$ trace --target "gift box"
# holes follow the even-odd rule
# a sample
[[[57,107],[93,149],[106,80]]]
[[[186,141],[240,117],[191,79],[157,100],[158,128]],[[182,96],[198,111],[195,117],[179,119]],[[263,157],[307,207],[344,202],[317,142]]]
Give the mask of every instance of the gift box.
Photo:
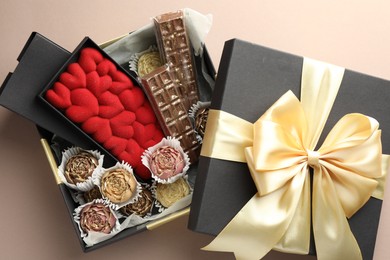
[[[189,221],[189,228],[195,231],[219,236],[220,240],[206,248],[217,251],[234,251],[234,246],[245,248],[244,250],[255,252],[263,247],[280,229],[276,228],[277,232],[268,226],[284,225],[281,217],[286,215],[284,206],[289,207],[289,203],[298,203],[293,207],[308,209],[294,214],[302,214],[301,222],[305,222],[306,232],[305,238],[296,238],[305,231],[296,228],[301,226],[292,220],[288,226],[263,253],[272,248],[288,253],[309,254],[322,256],[334,251],[338,252],[334,258],[359,259],[349,255],[344,255],[352,246],[337,247],[341,242],[328,243],[324,248],[322,240],[327,232],[312,234],[323,227],[321,216],[332,216],[336,213],[323,210],[320,214],[317,203],[320,198],[328,196],[326,192],[320,196],[315,181],[319,173],[312,169],[306,174],[307,198],[299,203],[287,199],[277,193],[294,182],[295,178],[285,180],[281,175],[276,175],[271,183],[263,183],[266,174],[274,169],[267,166],[268,162],[280,163],[284,156],[289,158],[284,146],[290,135],[297,136],[295,127],[287,128],[300,120],[296,115],[290,116],[293,110],[284,104],[286,97],[296,96],[295,102],[303,96],[309,105],[303,109],[307,114],[324,110],[330,111],[316,147],[317,150],[340,118],[349,113],[361,113],[377,120],[381,130],[382,154],[390,154],[390,126],[388,94],[390,90],[390,82],[360,73],[283,52],[236,39],[225,42],[212,101],[209,116],[199,164],[199,175],[196,181]],[[358,246],[356,256],[360,248],[363,259],[372,259],[382,203],[381,196],[374,196],[379,189],[383,193],[384,177],[374,180],[376,189],[368,199],[361,202],[363,206],[354,214],[348,215],[348,222],[343,229],[338,229],[328,223],[328,233],[337,237],[350,227]],[[318,163],[326,160],[317,153],[307,149],[301,155],[309,161],[303,163],[304,167],[321,168]],[[343,196],[342,185],[331,184],[343,198],[334,200],[325,200],[331,205],[341,205],[345,208],[348,201],[358,197],[357,193]],[[260,200],[275,196],[279,198],[262,207],[260,212],[248,208],[259,189]],[[286,134],[276,135],[277,126],[266,121],[273,117],[279,116],[287,121]],[[265,236],[264,242],[246,240],[246,235],[256,229],[256,225],[267,228],[257,230],[250,237]],[[339,89],[332,99],[324,94],[332,84],[339,85]],[[320,72],[304,67],[312,62],[326,68]],[[262,141],[269,144],[257,149],[253,136],[263,137]],[[312,90],[312,77],[317,77],[323,86]],[[261,163],[244,163],[251,158],[248,154],[255,154]],[[381,175],[387,171],[387,156],[383,156]],[[304,250],[294,248],[295,242],[300,239],[305,246]],[[332,100],[327,108],[317,107],[324,101]],[[257,133],[252,128],[260,125],[265,128]],[[342,216],[338,219],[342,222],[347,218],[342,209]],[[264,140],[273,135],[277,136],[274,141]],[[355,169],[364,170],[368,167],[360,165]],[[333,69],[342,76],[333,77]],[[283,161],[281,168],[291,169]],[[255,185],[251,175],[260,180]],[[280,154],[279,161],[274,162],[275,156]],[[312,96],[307,97],[307,92],[315,92]],[[292,235],[289,242],[284,235]],[[284,174],[291,175],[295,174],[288,170]],[[309,132],[304,125],[302,132]],[[247,249],[246,244],[252,245],[252,249]],[[308,76],[309,80],[304,80],[303,74]],[[241,252],[235,252],[237,256],[242,256]],[[261,171],[257,178],[255,171]],[[347,124],[346,129],[354,127]],[[269,149],[271,154],[264,155]],[[304,91],[302,85],[308,85]],[[244,149],[253,146],[249,151]],[[243,242],[234,240],[235,237]]]
[[[124,53],[118,52],[118,48],[112,45],[122,46],[132,34],[122,36],[97,46],[89,38],[85,39],[75,51],[71,53],[38,33],[33,32],[18,58],[19,63],[14,72],[9,74],[2,85],[0,96],[0,104],[37,124],[38,131],[42,137],[41,142],[66,205],[73,225],[83,251],[88,252],[109,244],[126,237],[147,230],[152,230],[163,224],[189,213],[189,207],[175,205],[171,207],[153,206],[151,216],[147,215],[145,219],[136,218],[121,220],[120,225],[127,224],[124,229],[107,239],[89,244],[84,240],[79,226],[75,221],[75,210],[79,205],[80,195],[66,185],[59,175],[58,168],[61,162],[63,151],[70,147],[79,147],[85,150],[100,151],[104,156],[104,162],[103,166],[107,169],[115,165],[119,160],[92,138],[88,137],[76,124],[70,121],[59,111],[51,107],[44,99],[43,93],[52,86],[69,63],[73,62],[80,48],[88,47],[94,48],[113,63],[117,68],[133,81],[134,85],[141,86],[140,82],[135,73],[130,70],[127,58],[120,60]],[[196,74],[198,81],[210,87],[214,77],[215,71],[206,49],[202,45],[202,54],[194,56],[194,65],[201,73]],[[195,162],[188,171],[185,178],[191,187],[194,183],[197,171],[197,165]],[[138,34],[138,38],[142,44],[145,37],[153,38],[149,34],[154,35],[153,27],[148,26],[146,36]],[[190,203],[191,196],[186,196],[186,206]],[[137,48],[145,47],[138,43]],[[125,54],[129,55],[129,50],[125,50]],[[153,184],[149,188],[153,190]]]

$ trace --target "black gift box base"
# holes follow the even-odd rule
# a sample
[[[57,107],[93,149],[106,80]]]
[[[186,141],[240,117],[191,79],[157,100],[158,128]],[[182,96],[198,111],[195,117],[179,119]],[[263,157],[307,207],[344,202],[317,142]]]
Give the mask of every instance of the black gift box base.
[[[211,106],[212,109],[225,111],[253,123],[281,96],[289,90],[293,91],[296,96],[300,97],[301,73],[304,58],[235,39],[226,42],[221,60]],[[201,156],[199,164],[199,172],[195,186],[189,221],[189,228],[195,231],[213,235],[217,235],[256,192],[246,164],[225,161]],[[390,154],[390,118],[387,113],[390,109],[390,103],[386,94],[390,92],[390,82],[345,69],[342,83],[322,135],[318,143],[321,144],[329,131],[342,116],[349,113],[362,113],[379,120],[382,131],[383,154]],[[349,221],[350,227],[360,246],[364,259],[372,259],[382,202],[372,197]],[[312,239],[310,254],[315,254],[315,247]]]
[[[35,31],[31,35],[18,58],[19,64],[13,73],[9,73],[7,77],[4,81],[0,90],[0,105],[5,107],[35,123],[42,138],[41,142],[67,208],[72,223],[80,243],[81,247],[84,252],[89,252],[110,244],[124,238],[146,230],[152,230],[166,223],[184,215],[189,214],[189,207],[178,211],[160,219],[126,229],[110,239],[99,243],[90,247],[86,247],[80,236],[79,228],[73,219],[73,211],[78,206],[74,201],[68,187],[60,181],[57,172],[57,166],[59,163],[60,154],[56,153],[57,148],[53,148],[53,139],[60,138],[64,142],[61,144],[63,147],[76,145],[85,149],[98,150],[98,145],[90,140],[78,129],[70,126],[69,122],[63,120],[57,111],[49,109],[45,103],[37,97],[48,84],[55,75],[71,57],[72,54]],[[214,78],[215,71],[206,49],[203,60],[196,58],[197,67],[204,62],[206,66],[207,74]],[[195,164],[192,170],[192,176],[189,181],[193,184],[197,168]],[[101,46],[106,46],[123,37],[123,36],[100,45]]]

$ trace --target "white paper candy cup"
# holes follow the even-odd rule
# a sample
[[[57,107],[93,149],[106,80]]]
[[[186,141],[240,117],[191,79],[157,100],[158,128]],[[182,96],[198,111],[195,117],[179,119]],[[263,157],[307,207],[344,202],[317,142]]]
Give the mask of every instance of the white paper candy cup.
[[[188,155],[185,153],[180,145],[180,142],[176,139],[169,136],[167,138],[163,138],[161,142],[151,147],[144,151],[143,155],[141,156],[141,160],[144,166],[146,166],[150,171],[153,179],[160,183],[172,183],[179,179],[180,178],[185,175],[188,170],[190,165],[190,161]],[[179,173],[173,176],[166,179],[162,179],[158,176],[152,171],[150,163],[152,155],[155,151],[164,146],[168,146],[173,148],[179,152],[182,156],[185,164],[182,171]]]
[[[104,155],[100,154],[98,151],[84,150],[79,147],[72,147],[63,151],[62,156],[61,163],[58,168],[58,173],[61,180],[64,184],[71,188],[75,190],[82,191],[84,192],[92,189],[94,186],[93,182],[92,177],[95,173],[100,172],[103,164]],[[66,164],[71,157],[76,155],[83,151],[89,153],[93,156],[98,160],[98,164],[92,174],[86,181],[73,184],[68,182],[65,176],[65,170]]]
[[[140,193],[142,188],[141,185],[136,179],[133,172],[132,168],[129,164],[124,162],[120,163],[118,162],[116,165],[110,168],[106,169],[102,168],[99,172],[94,173],[92,177],[93,181],[94,184],[98,186],[104,199],[105,199],[107,204],[111,207],[116,210],[126,205],[134,202],[141,196]],[[105,172],[113,170],[118,168],[123,169],[129,172],[132,176],[136,182],[136,189],[132,194],[132,195],[128,200],[121,203],[115,203],[113,202],[103,194],[101,187],[101,179]]]

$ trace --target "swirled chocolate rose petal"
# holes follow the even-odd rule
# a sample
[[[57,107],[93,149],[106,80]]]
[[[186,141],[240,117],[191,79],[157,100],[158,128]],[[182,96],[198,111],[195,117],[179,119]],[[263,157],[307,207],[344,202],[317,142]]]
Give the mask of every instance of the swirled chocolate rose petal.
[[[87,205],[80,211],[80,226],[83,231],[87,233],[91,231],[104,233],[109,234],[114,227],[116,223],[117,219],[110,208],[102,203],[92,203]]]
[[[120,203],[128,201],[136,190],[137,188],[137,182],[132,174],[125,169],[120,168],[116,168],[105,172],[102,176],[100,186],[101,193],[113,203]]]
[[[154,151],[151,156],[150,161],[150,165],[152,173],[161,179],[165,180],[178,174],[182,172],[185,165],[184,159],[180,152],[174,148],[169,146],[163,146]]]
[[[83,193],[83,196],[86,202],[92,202],[93,200],[102,198],[101,191],[100,193],[99,187],[95,186],[94,187],[94,188],[88,191]]]
[[[184,178],[181,178],[176,181],[172,183],[167,184],[157,183],[156,190],[156,198],[164,207],[168,207],[175,203],[177,201],[183,198],[188,195],[189,195],[190,191],[190,187],[188,183]]]
[[[81,151],[81,152],[69,158],[66,163],[65,168],[65,178],[69,183],[74,184],[86,181],[90,177],[91,177],[93,172],[98,165],[98,159],[91,154],[85,151]]]
[[[151,192],[145,188],[143,188],[140,194],[142,196],[135,202],[127,205],[121,208],[120,209],[121,213],[122,213],[127,216],[128,216],[134,213],[135,214],[140,216],[143,217],[148,213],[149,213],[153,204],[153,200]]]
[[[194,126],[195,131],[203,138],[204,136],[206,126],[208,115],[209,109],[207,108],[202,108],[197,111],[195,115]]]

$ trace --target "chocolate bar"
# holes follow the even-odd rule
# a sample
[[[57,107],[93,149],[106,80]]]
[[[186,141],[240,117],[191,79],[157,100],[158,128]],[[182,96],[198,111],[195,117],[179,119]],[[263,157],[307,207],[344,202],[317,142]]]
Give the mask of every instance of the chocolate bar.
[[[157,69],[141,78],[146,94],[148,97],[156,115],[161,124],[161,127],[165,135],[174,137],[178,139],[184,151],[187,152],[191,162],[192,163],[198,160],[200,149],[200,145],[197,140],[196,135],[181,97],[179,94],[178,88],[176,81],[175,75],[170,71],[170,67],[166,65],[158,68]]]
[[[173,69],[178,80],[178,87],[179,95],[185,107],[188,112],[192,105],[199,101],[198,86],[197,87],[196,76],[192,56],[192,51],[189,39],[186,30],[184,17],[182,11],[178,11],[176,12],[168,13],[155,17],[154,21],[157,34],[157,40],[161,54],[161,57],[164,63],[168,63]]]

